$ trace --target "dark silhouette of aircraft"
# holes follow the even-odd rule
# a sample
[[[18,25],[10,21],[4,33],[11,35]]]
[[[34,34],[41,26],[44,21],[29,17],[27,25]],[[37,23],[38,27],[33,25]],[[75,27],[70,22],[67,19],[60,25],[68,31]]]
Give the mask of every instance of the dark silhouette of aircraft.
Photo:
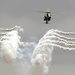
[[[43,16],[43,20],[47,23],[46,24],[50,23],[48,22],[51,21],[52,15],[48,8],[47,7],[47,11],[45,11],[47,12],[39,11],[36,12],[45,13],[44,18]]]
[[[47,25],[50,20],[51,22],[51,15],[52,17],[51,12],[45,12],[46,14],[44,16],[44,22],[45,20]]]

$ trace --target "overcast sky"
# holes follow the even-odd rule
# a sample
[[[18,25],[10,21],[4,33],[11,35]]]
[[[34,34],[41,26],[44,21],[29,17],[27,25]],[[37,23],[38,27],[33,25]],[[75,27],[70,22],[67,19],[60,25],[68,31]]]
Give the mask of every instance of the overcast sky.
[[[65,31],[75,31],[75,27],[74,29],[75,25],[75,0],[0,0],[0,27],[5,28],[9,27],[8,28],[15,26],[16,25],[22,26],[20,27],[24,28],[24,32],[22,34],[22,39],[25,41],[29,39],[30,38],[36,39],[38,40],[50,29],[57,29]],[[75,61],[75,53],[74,51],[70,52],[66,51],[66,52],[61,49],[57,48],[55,48],[55,52],[54,50],[53,55],[52,64],[65,64],[69,63],[71,64],[73,63],[74,65]],[[47,8],[49,8],[49,9],[52,13],[52,23],[47,25],[43,22],[43,18],[44,14],[36,12],[34,11],[46,11]]]
[[[75,8],[74,10],[75,6],[75,1],[73,0],[0,0],[0,27],[13,27],[15,25],[19,25],[24,28],[25,32],[24,30],[24,35],[25,35],[23,39],[25,39],[27,36],[27,38],[31,36],[37,36],[37,38],[39,38],[43,36],[49,29],[53,28],[57,29],[56,28],[61,30],[68,31],[75,31],[74,26],[75,20],[74,22],[75,18]],[[52,13],[52,24],[47,25],[43,22],[43,18],[44,14],[36,12],[34,11],[46,11],[47,8],[49,8]],[[64,27],[65,25],[65,29]]]

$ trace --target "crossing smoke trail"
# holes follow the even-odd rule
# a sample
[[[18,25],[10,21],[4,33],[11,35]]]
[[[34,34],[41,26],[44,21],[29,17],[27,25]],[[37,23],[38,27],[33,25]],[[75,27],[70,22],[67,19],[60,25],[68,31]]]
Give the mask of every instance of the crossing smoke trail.
[[[52,57],[52,53],[54,49],[54,46],[61,48],[65,50],[67,49],[70,50],[75,50],[75,41],[74,43],[75,38],[68,37],[65,35],[75,35],[75,32],[66,32],[60,31],[56,29],[57,30],[54,29],[52,29],[48,31],[39,41],[39,42],[35,48],[33,52],[31,62],[33,67],[37,69],[37,70],[41,70],[41,71],[44,75],[48,73],[49,67],[48,67],[51,61]]]
[[[17,50],[18,50],[20,45],[22,45],[22,42],[20,42],[21,37],[18,35],[18,31],[23,31],[23,29],[19,26],[15,26],[15,27],[8,29],[4,29],[0,28],[0,58],[4,59],[4,61],[9,62],[10,61],[14,61],[12,60],[16,59]]]

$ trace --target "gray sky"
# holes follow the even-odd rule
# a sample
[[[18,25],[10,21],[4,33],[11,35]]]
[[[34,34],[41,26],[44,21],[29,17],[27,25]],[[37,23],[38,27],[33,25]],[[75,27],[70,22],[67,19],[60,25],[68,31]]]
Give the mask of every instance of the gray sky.
[[[18,25],[24,28],[24,32],[22,34],[22,39],[25,41],[32,37],[37,37],[35,38],[40,39],[49,29],[53,29],[52,28],[61,30],[66,31],[75,31],[74,26],[75,28],[74,24],[75,26],[75,8],[74,10],[75,6],[75,1],[73,0],[0,0],[0,12],[1,10],[0,15],[0,27],[7,28],[5,27],[9,27],[9,28],[14,26],[17,25]],[[50,24],[46,25],[43,21],[43,16],[44,14],[36,12],[33,11],[46,11],[47,8],[49,8],[52,13],[52,24]]]
[[[21,34],[22,38],[22,40],[26,41],[27,40],[30,38],[32,38],[32,37],[37,39],[39,40],[48,30],[54,28],[52,29],[57,29],[65,31],[75,31],[75,27],[74,29],[75,25],[75,0],[0,0],[0,27],[4,28],[8,27],[9,28],[14,26],[17,25],[22,26],[20,27],[24,28],[24,32]],[[55,65],[64,64],[64,65],[68,63],[70,64],[74,64],[75,62],[75,51],[70,51],[72,52],[66,51],[61,50],[63,49],[55,48],[54,53],[53,51],[53,55],[52,64]],[[36,12],[34,12],[34,10],[37,11],[46,11],[47,8],[49,8],[52,13],[52,23],[47,25],[43,22],[42,23],[43,19],[43,16],[44,14]]]

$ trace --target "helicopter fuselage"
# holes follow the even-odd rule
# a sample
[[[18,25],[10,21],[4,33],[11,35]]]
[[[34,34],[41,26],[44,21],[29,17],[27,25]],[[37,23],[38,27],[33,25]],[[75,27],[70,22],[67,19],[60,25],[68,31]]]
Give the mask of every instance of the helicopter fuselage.
[[[47,25],[50,20],[51,22],[51,14],[50,13],[46,13],[44,17],[44,22],[45,20]]]

